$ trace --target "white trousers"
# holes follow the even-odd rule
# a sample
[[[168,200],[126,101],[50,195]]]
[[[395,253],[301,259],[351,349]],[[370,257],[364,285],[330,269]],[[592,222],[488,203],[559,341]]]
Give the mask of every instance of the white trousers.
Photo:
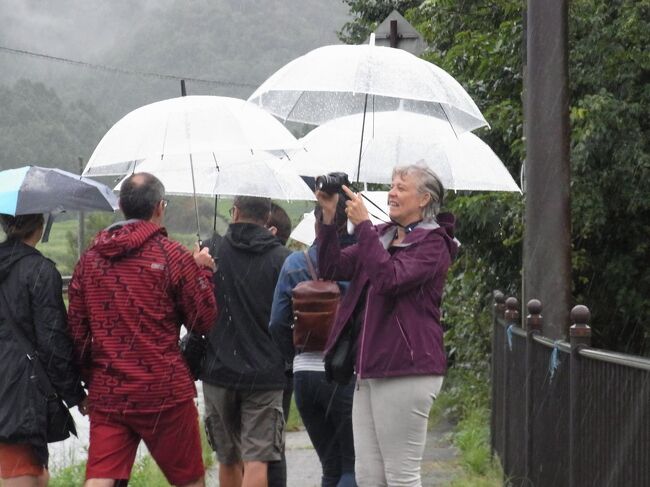
[[[353,403],[353,428],[356,459],[355,464],[356,479],[359,487],[421,487],[421,462],[425,446],[429,413],[433,402],[438,394],[443,382],[443,376],[410,376],[382,379],[357,379]]]

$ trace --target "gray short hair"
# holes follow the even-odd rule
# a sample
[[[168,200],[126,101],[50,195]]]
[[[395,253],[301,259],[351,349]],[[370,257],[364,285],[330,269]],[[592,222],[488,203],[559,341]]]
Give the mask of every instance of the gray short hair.
[[[416,177],[417,190],[420,194],[430,194],[430,200],[423,210],[423,219],[435,218],[438,214],[443,203],[444,195],[444,187],[438,176],[435,173],[424,161],[419,161],[413,164],[395,167],[392,174],[392,179],[396,176],[403,177],[410,174]]]

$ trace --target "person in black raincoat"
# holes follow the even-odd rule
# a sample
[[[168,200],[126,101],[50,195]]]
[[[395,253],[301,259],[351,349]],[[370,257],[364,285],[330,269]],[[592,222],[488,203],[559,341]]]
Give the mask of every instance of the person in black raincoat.
[[[268,323],[274,290],[279,273],[285,259],[290,252],[266,227],[270,218],[271,199],[243,196],[236,196],[231,210],[232,222],[220,245],[217,256],[218,269],[214,276],[218,303],[219,317],[208,337],[207,351],[201,375],[206,411],[206,428],[220,465],[219,473],[221,486],[241,485],[243,472],[244,485],[268,485],[267,464],[281,460],[284,443],[283,393],[286,383],[284,359],[268,333]]]
[[[48,466],[46,398],[41,387],[36,381],[32,360],[40,360],[54,389],[69,407],[83,404],[85,394],[80,379],[80,372],[73,363],[72,341],[68,333],[65,308],[62,295],[62,279],[53,262],[42,255],[35,247],[42,235],[44,218],[41,214],[16,216],[0,215],[0,223],[7,237],[6,241],[0,244],[0,290],[9,306],[0,306],[0,444],[0,478],[4,487],[33,486],[46,486],[49,478]],[[16,325],[32,345],[35,353],[28,357],[24,347],[16,336]]]

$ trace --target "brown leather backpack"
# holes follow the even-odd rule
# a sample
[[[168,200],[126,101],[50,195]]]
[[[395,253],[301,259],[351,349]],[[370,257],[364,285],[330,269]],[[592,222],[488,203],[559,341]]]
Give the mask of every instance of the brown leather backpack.
[[[292,291],[292,302],[294,315],[293,332],[293,342],[297,352],[322,351],[325,347],[329,333],[334,321],[340,300],[340,289],[336,282],[319,279],[307,251],[304,252],[312,280],[304,281],[297,284]]]

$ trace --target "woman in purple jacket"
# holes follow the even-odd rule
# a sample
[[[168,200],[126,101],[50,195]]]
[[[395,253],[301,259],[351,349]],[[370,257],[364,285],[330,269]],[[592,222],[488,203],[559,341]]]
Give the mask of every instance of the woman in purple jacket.
[[[353,403],[353,427],[356,458],[356,476],[359,487],[404,486],[421,486],[420,465],[426,439],[428,416],[433,401],[441,388],[446,362],[440,318],[440,304],[447,272],[458,246],[453,236],[454,219],[451,214],[439,214],[444,188],[434,172],[424,164],[417,164],[395,168],[388,197],[390,224],[373,227],[362,199],[344,186],[348,199],[346,212],[349,220],[355,225],[356,245],[340,250],[333,220],[338,196],[318,191],[317,197],[323,209],[323,223],[319,235],[319,267],[322,278],[352,281],[339,308],[336,321],[329,338],[327,349],[331,349],[349,320],[360,320],[361,327],[357,337],[356,365],[357,383]]]

